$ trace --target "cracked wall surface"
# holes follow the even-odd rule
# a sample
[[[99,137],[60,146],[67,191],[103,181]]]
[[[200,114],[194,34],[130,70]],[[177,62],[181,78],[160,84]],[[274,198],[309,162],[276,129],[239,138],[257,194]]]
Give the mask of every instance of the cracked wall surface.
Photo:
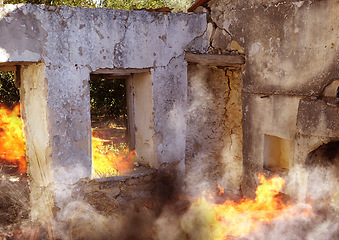
[[[41,109],[46,124],[42,125],[42,132],[48,132],[45,144],[49,150],[45,157],[46,164],[51,167],[47,171],[49,182],[55,184],[54,192],[57,203],[61,204],[69,194],[68,186],[83,177],[90,177],[91,169],[90,149],[91,143],[89,85],[90,73],[98,69],[149,69],[152,75],[152,87],[154,106],[153,112],[154,120],[156,161],[158,165],[175,162],[180,169],[184,171],[186,129],[185,115],[187,100],[187,64],[184,59],[184,51],[204,52],[207,44],[206,35],[206,16],[202,14],[164,13],[152,13],[144,11],[129,11],[72,7],[67,6],[57,7],[26,5],[4,5],[0,10],[0,60],[1,64],[17,63],[29,65],[33,62],[38,62],[44,67],[46,95],[44,100],[34,106]],[[29,115],[34,113],[27,112],[26,119],[32,119]],[[28,90],[26,98],[30,98]]]
[[[242,153],[242,116],[241,93],[241,68],[235,68],[215,67],[196,64],[190,64],[188,68],[188,106],[186,152],[186,166],[187,182],[195,184],[188,185],[188,189],[192,194],[200,192],[204,190],[205,184],[212,184],[207,188],[211,189],[219,184],[227,191],[235,193],[239,193],[242,179],[243,166]]]
[[[242,189],[247,196],[254,196],[254,190],[258,183],[256,173],[265,171],[263,167],[264,138],[265,134],[289,141],[294,146],[289,161],[290,172],[286,175],[290,181],[285,191],[294,196],[298,191],[302,193],[305,178],[299,171],[303,166],[307,154],[323,143],[334,140],[333,134],[337,134],[335,128],[338,106],[334,100],[326,99],[323,93],[325,88],[338,79],[339,71],[338,65],[339,53],[339,1],[332,0],[320,1],[316,0],[302,1],[278,1],[274,0],[266,1],[211,0],[206,8],[199,7],[195,12],[206,12],[208,20],[207,34],[209,39],[209,51],[214,53],[245,54],[247,60],[243,73],[243,118],[244,139],[243,145],[244,167]],[[312,131],[305,134],[304,129],[310,126],[309,121],[318,121],[315,117],[311,118],[301,114],[305,110],[305,103],[300,100],[307,97],[315,98],[314,106],[331,106],[317,112],[312,112],[311,108],[306,109],[312,114],[319,114],[333,117],[328,118],[322,117],[321,131]]]

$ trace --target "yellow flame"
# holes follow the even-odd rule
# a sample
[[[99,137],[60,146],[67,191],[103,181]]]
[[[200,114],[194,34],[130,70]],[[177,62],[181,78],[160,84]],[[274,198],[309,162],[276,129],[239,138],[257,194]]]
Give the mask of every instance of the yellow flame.
[[[20,105],[18,104],[11,110],[5,107],[0,107],[0,157],[1,159],[18,166],[19,170],[23,173],[27,172],[27,167],[25,153],[25,141],[23,131],[23,124],[22,120],[20,116]]]
[[[132,169],[135,157],[135,150],[131,151],[127,148],[123,150],[123,152],[119,151],[115,151],[107,147],[105,147],[102,139],[92,136],[92,178],[96,178],[116,176],[121,175],[124,171]]]
[[[283,215],[288,215],[287,210],[293,206],[290,203],[284,204],[278,195],[285,182],[281,177],[275,177],[267,180],[263,175],[259,175],[260,185],[256,191],[256,197],[254,200],[250,199],[243,199],[239,202],[227,201],[222,204],[215,204],[210,202],[204,197],[200,198],[192,204],[189,213],[190,217],[186,218],[182,224],[193,219],[200,219],[195,221],[199,226],[199,239],[225,240],[242,238],[249,234],[249,233],[257,231],[261,223],[267,223]],[[298,213],[306,215],[309,214],[309,208]]]

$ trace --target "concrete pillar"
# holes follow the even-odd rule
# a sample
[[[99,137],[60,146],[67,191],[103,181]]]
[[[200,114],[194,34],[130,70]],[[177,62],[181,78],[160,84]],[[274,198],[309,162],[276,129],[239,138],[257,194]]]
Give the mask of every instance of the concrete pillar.
[[[31,216],[33,220],[44,219],[52,216],[52,207],[54,206],[54,202],[51,185],[51,165],[48,119],[47,92],[47,84],[45,76],[45,66],[40,63],[26,65],[22,67],[21,74],[22,77],[20,90],[21,102],[21,111],[23,120],[25,124],[26,146],[26,152],[29,166],[28,171],[32,178],[32,183],[30,187],[31,195],[31,206],[32,204]]]

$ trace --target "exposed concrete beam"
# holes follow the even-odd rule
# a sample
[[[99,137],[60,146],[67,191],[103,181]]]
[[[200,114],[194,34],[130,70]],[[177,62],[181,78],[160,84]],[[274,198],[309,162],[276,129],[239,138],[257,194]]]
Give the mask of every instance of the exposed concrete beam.
[[[122,74],[124,75],[116,74],[91,74],[90,79],[91,77],[91,80],[109,79],[124,79],[128,78],[131,74]]]
[[[150,72],[150,70],[149,68],[143,69],[111,69],[106,68],[102,69],[99,69],[91,73],[91,79],[125,79],[127,78],[133,74],[137,73],[141,73]]]
[[[92,75],[97,74],[102,74],[119,75],[124,75],[126,76],[135,73],[142,73],[149,72],[150,70],[149,68],[141,69],[111,69],[106,68],[102,69],[99,69],[91,73]]]
[[[241,55],[226,55],[206,54],[202,54],[186,53],[185,58],[186,61],[192,63],[197,63],[205,65],[214,66],[239,66],[245,64],[245,57]]]

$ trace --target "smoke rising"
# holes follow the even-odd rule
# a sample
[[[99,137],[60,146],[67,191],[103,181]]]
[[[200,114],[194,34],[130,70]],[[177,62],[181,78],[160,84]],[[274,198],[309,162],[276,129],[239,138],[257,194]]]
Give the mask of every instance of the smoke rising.
[[[193,240],[220,239],[216,235],[210,209],[192,207],[204,191],[215,195],[210,204],[219,204],[225,201],[238,199],[239,190],[234,188],[242,171],[242,167],[233,167],[237,160],[234,156],[235,133],[231,132],[224,122],[227,113],[225,103],[229,99],[227,80],[224,70],[213,69],[216,79],[209,79],[211,69],[192,69],[189,90],[187,125],[186,174],[185,185],[178,178],[182,177],[177,175],[177,167],[165,166],[166,171],[158,173],[161,177],[152,180],[156,183],[152,201],[135,205],[126,203],[121,196],[125,192],[132,191],[136,200],[140,197],[135,187],[117,189],[113,185],[105,191],[99,192],[101,186],[94,185],[84,191],[84,195],[90,192],[90,196],[74,196],[73,188],[65,185],[56,187],[56,191],[63,191],[64,195],[59,192],[57,201],[65,203],[58,212],[58,221],[53,221],[54,239],[94,239],[141,240],[145,239],[166,240]],[[230,237],[230,239],[255,240],[263,239],[268,240],[311,240],[315,239],[328,240],[334,240],[339,239],[339,194],[338,173],[339,165],[338,142],[325,145],[310,153],[306,161],[307,177],[307,195],[304,202],[294,203],[292,207],[269,223],[261,223],[255,231],[240,238]],[[170,113],[170,123],[174,129],[184,129],[186,125],[183,121],[185,113],[177,104]],[[224,195],[218,196],[217,182],[226,188]],[[72,173],[78,176],[83,175],[83,170],[79,168]],[[175,189],[178,184],[180,189],[184,185],[184,192],[180,193]],[[60,167],[61,176],[67,176],[66,171]],[[107,198],[106,194],[115,196],[114,200]],[[73,182],[63,179],[59,181]],[[94,202],[96,196],[100,197]],[[309,211],[308,215],[302,214]]]

